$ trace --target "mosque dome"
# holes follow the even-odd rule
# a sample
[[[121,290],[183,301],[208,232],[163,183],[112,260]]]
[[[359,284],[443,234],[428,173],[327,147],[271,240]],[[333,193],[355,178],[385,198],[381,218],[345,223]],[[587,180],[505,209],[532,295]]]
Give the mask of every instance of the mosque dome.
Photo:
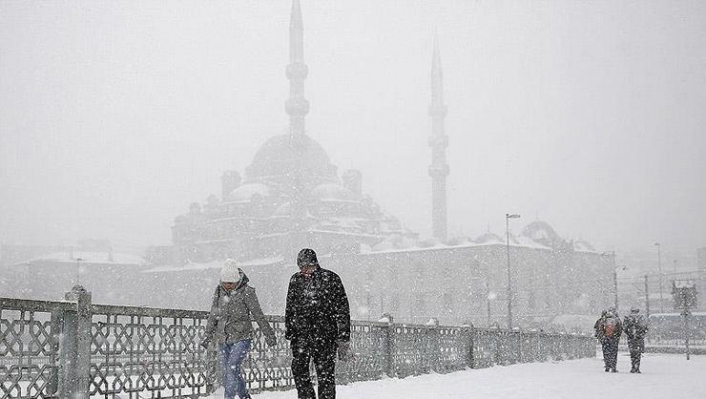
[[[256,153],[251,164],[246,171],[246,180],[272,179],[294,177],[297,172],[307,181],[320,182],[336,182],[336,167],[332,165],[328,156],[320,144],[306,135],[298,135],[284,134],[273,137],[265,142]]]
[[[563,240],[548,223],[541,221],[534,221],[526,226],[522,231],[521,235],[531,239],[532,240],[552,248],[556,244],[563,242]]]
[[[245,184],[235,189],[229,194],[228,199],[229,201],[240,202],[249,202],[253,201],[253,199],[258,197],[261,198],[269,197],[271,194],[270,188],[264,184],[256,183],[251,183],[249,184]]]
[[[487,232],[482,235],[476,238],[475,242],[479,244],[489,245],[492,244],[506,244],[506,240],[495,234],[490,232]]]
[[[330,183],[319,184],[313,191],[312,194],[314,198],[324,201],[355,201],[355,195],[351,191],[344,187],[338,184]]]
[[[292,212],[292,205],[290,202],[286,202],[277,207],[277,208],[273,214],[274,217],[287,217],[291,216]]]

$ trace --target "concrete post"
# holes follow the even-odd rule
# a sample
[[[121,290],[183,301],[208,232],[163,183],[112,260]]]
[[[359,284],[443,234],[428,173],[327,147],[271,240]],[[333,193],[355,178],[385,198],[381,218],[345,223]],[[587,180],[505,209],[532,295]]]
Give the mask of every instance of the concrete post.
[[[58,386],[59,398],[88,399],[90,371],[91,317],[91,293],[87,292],[82,286],[78,285],[73,287],[71,292],[65,293],[65,301],[76,301],[76,311],[66,312],[64,316],[63,332],[60,345],[61,359]]]

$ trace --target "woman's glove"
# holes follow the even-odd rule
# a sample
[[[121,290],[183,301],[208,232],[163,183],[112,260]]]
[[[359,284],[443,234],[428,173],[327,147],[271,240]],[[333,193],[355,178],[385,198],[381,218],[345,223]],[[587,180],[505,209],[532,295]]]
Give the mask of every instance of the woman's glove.
[[[272,348],[276,346],[277,342],[276,337],[274,336],[269,336],[267,337],[266,338],[266,343],[268,347]]]

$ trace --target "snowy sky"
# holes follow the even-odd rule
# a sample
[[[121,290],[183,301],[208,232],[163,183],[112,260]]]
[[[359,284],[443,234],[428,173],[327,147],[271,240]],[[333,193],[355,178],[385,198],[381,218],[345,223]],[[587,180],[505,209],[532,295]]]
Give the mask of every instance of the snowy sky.
[[[706,112],[706,3],[701,1],[410,1],[406,0],[304,1],[305,59],[310,71],[304,90],[312,108],[307,118],[308,133],[323,145],[340,171],[355,167],[364,173],[364,190],[412,229],[430,235],[429,121],[430,71],[434,30],[438,31],[445,81],[446,129],[449,139],[449,233],[476,236],[488,230],[504,232],[504,213],[521,213],[522,219],[513,221],[516,230],[535,219],[546,220],[564,237],[588,240],[601,249],[653,248],[653,243],[689,254],[706,243]],[[0,1],[0,240],[11,243],[70,244],[83,237],[111,239],[115,246],[169,244],[173,218],[186,211],[190,202],[204,202],[209,194],[220,194],[220,176],[226,168],[242,172],[266,138],[285,132],[289,121],[283,107],[290,88],[284,72],[288,59],[290,1],[130,1]]]

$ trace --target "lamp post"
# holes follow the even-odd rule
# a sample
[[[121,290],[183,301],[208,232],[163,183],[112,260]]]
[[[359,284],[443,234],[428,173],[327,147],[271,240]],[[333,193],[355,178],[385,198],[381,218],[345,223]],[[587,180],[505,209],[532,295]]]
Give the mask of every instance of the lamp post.
[[[660,312],[664,314],[663,293],[663,280],[661,264],[661,247],[660,243],[656,243],[653,245],[657,246],[658,254],[658,263],[659,279],[660,301]]]
[[[507,274],[508,282],[507,286],[508,306],[508,329],[512,330],[512,292],[511,269],[510,256],[509,233],[509,219],[519,218],[521,216],[518,214],[506,214],[506,241],[507,263]]]
[[[76,261],[76,286],[79,286],[80,284],[80,278],[81,262],[84,260],[81,258],[77,258]]]
[[[619,305],[618,294],[618,284],[617,271],[616,260],[615,262],[616,256],[615,251],[610,252],[603,252],[600,256],[604,257],[608,257],[611,259],[611,263],[613,272],[614,302],[614,306],[617,311]],[[625,267],[622,269],[625,270]]]

